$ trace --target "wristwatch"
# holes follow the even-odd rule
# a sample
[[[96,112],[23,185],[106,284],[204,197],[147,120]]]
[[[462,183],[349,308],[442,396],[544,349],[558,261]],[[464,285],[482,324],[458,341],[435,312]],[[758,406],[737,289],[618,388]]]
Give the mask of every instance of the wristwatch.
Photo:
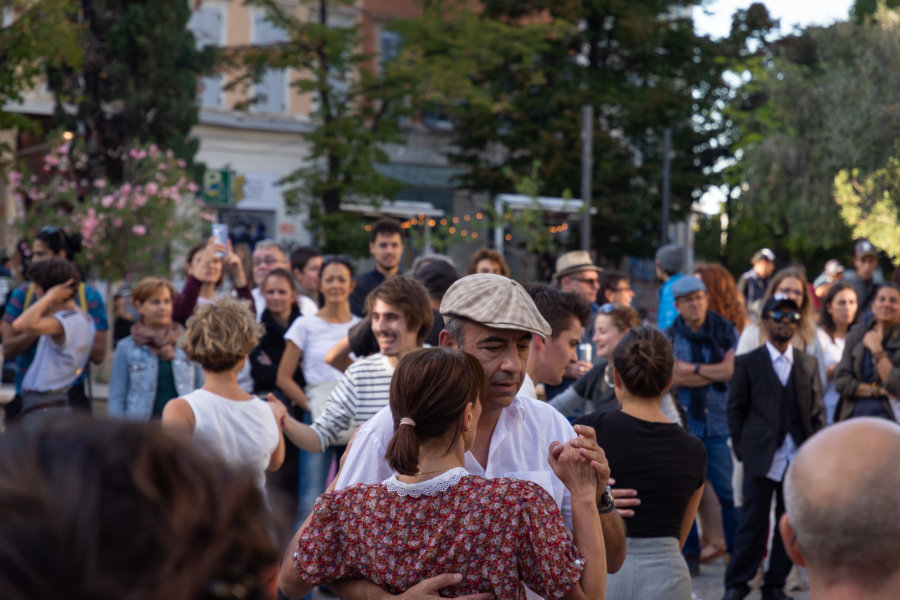
[[[697,362],[699,363],[695,363],[693,372],[695,373],[693,374],[700,374],[700,371],[701,363]]]
[[[598,505],[598,514],[607,514],[615,510],[615,501],[609,485],[607,485],[601,497],[600,503]]]

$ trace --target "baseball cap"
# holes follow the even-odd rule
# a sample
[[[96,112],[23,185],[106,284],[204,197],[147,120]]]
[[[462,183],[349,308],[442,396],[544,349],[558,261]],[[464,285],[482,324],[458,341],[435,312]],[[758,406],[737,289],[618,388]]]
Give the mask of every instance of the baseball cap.
[[[799,306],[790,297],[779,294],[775,294],[768,300],[766,302],[762,311],[763,318],[769,312],[779,308],[788,308],[796,312],[800,312]]]
[[[447,322],[455,317],[462,317],[484,326],[500,329],[521,330],[547,338],[552,334],[551,327],[539,312],[534,302],[523,286],[517,282],[501,275],[485,273],[464,276],[450,286],[443,298],[439,311]]]
[[[874,246],[867,239],[861,239],[854,246],[854,258],[860,258],[864,256],[871,255],[876,257],[878,256],[878,252]]]
[[[751,259],[751,263],[755,263],[759,261],[764,259],[770,262],[775,262],[775,257],[774,253],[771,249],[767,248],[762,248],[755,253]]]

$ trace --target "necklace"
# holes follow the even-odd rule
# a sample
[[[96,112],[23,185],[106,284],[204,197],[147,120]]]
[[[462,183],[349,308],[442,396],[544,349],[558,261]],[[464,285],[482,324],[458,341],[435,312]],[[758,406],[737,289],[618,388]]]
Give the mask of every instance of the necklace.
[[[446,467],[439,469],[430,471],[426,471],[422,472],[422,471],[417,472],[414,476],[419,476],[432,474],[445,472],[446,471],[456,467]]]

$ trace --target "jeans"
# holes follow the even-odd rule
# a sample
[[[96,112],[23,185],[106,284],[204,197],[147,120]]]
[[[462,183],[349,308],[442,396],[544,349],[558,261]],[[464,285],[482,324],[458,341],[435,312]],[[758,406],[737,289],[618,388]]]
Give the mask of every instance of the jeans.
[[[736,532],[739,524],[739,516],[738,509],[734,506],[732,482],[733,463],[727,435],[715,436],[704,435],[699,437],[707,449],[707,478],[712,485],[721,505],[724,534],[728,551],[732,551]],[[696,521],[692,527],[683,549],[683,555],[699,555],[700,549]]]
[[[334,447],[330,446],[322,453],[311,453],[300,449],[299,466],[299,483],[297,521],[297,529],[311,512],[319,495],[323,493],[327,484],[327,479],[334,455]],[[310,412],[303,412],[303,422],[307,424],[313,423]]]

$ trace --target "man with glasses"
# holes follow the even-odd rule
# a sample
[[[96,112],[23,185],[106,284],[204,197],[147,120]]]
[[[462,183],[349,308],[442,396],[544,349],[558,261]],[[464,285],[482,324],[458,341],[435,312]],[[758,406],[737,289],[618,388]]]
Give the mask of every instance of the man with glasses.
[[[586,327],[581,328],[580,343],[589,345],[591,358],[596,354],[592,339],[593,321],[599,309],[597,301],[600,284],[600,273],[604,270],[594,265],[588,252],[583,250],[569,252],[562,255],[556,260],[556,269],[553,276],[553,281],[561,291],[578,295],[590,304],[590,317]],[[567,365],[562,383],[558,385],[545,385],[546,396],[548,401],[565,390],[575,381],[593,367],[592,360],[579,360]]]
[[[789,297],[776,294],[764,305],[761,323],[767,334],[766,345],[736,358],[728,401],[728,422],[736,456],[744,462],[743,497],[740,525],[725,577],[726,592],[723,600],[740,600],[749,594],[748,582],[753,578],[764,555],[769,527],[770,507],[774,496],[776,523],[784,512],[782,482],[788,466],[794,459],[800,445],[826,424],[817,360],[803,352],[796,352],[790,343],[801,317],[798,305]],[[789,600],[783,589],[792,565],[776,526],[761,594],[763,600]]]
[[[262,286],[269,273],[276,268],[290,269],[286,254],[280,244],[270,239],[258,241],[252,253],[252,273],[255,286],[251,291],[256,310],[257,320],[260,320],[266,307]]]
[[[723,527],[728,550],[732,548],[738,521],[737,511],[734,506],[732,482],[733,465],[728,442],[727,402],[728,384],[732,377],[738,335],[734,326],[722,316],[708,310],[707,290],[702,280],[692,275],[684,275],[671,286],[678,317],[664,332],[672,343],[675,361],[672,386],[687,416],[687,428],[703,442],[707,450],[707,476],[721,504]],[[699,571],[699,543],[696,526],[693,526],[683,551],[692,575]]]

